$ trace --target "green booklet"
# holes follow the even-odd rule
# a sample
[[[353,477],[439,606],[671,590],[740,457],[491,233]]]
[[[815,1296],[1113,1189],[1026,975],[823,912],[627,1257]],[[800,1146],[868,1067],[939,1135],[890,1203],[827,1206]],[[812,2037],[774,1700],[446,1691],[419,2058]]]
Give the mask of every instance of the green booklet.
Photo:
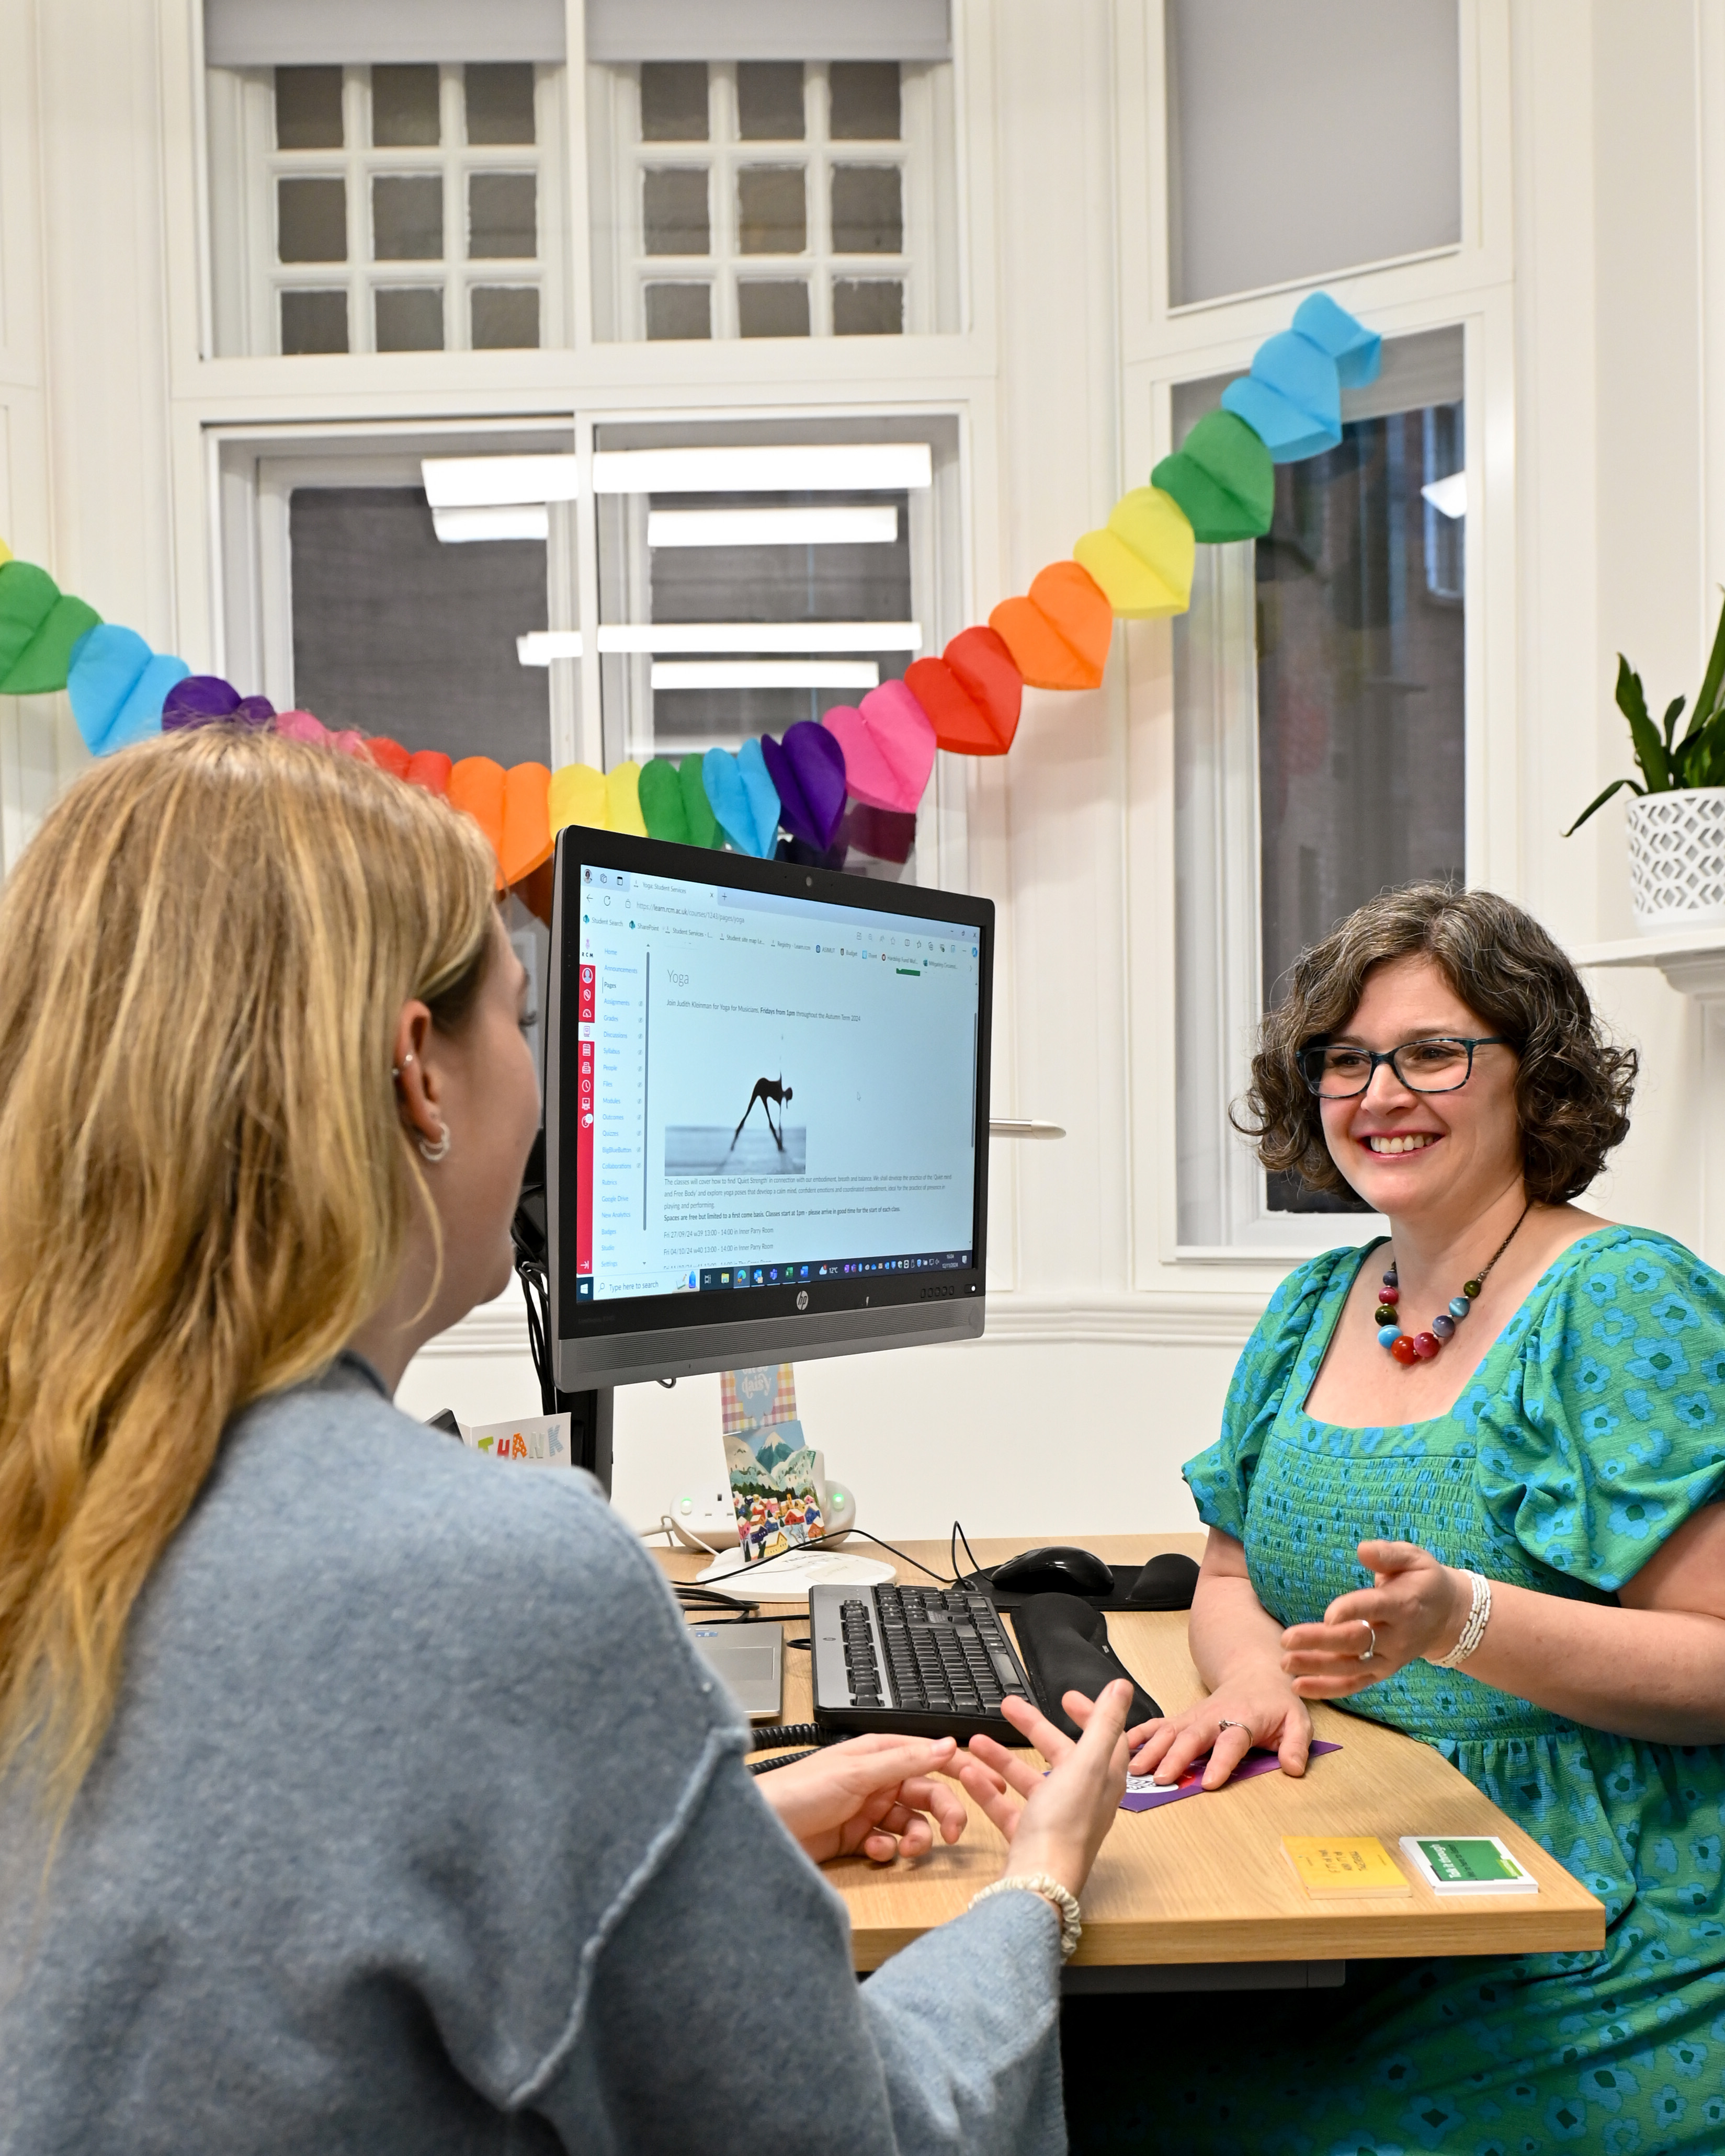
[[[1538,1893],[1539,1883],[1497,1836],[1439,1837],[1406,1835],[1400,1838],[1400,1846],[1426,1883],[1439,1895],[1490,1895]]]

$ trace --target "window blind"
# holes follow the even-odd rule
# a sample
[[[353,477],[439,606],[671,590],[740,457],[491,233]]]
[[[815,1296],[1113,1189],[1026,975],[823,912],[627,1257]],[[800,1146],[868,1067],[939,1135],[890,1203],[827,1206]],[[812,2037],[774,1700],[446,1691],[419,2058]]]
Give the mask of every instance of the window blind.
[[[419,62],[562,61],[566,49],[563,0],[205,0],[205,57],[211,66],[236,69],[277,65]]]
[[[851,60],[942,61],[951,57],[950,0],[872,0],[865,8],[850,0],[731,0],[721,8],[708,0],[586,0],[587,58],[603,64],[664,60]]]

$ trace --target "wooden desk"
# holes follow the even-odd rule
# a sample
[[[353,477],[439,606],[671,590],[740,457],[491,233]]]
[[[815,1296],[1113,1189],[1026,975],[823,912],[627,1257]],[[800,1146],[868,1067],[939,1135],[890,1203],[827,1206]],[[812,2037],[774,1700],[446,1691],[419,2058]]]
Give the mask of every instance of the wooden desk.
[[[1277,1964],[1290,1968],[1389,1957],[1599,1949],[1604,1940],[1602,1905],[1431,1748],[1318,1702],[1315,1732],[1344,1748],[1312,1761],[1305,1779],[1271,1774],[1145,1813],[1121,1813],[1083,1894],[1084,1937],[1070,1972],[1124,1970],[1159,1965]],[[1399,1858],[1398,1837],[1412,1833],[1500,1835],[1541,1882],[1538,1896],[1502,1899],[1439,1897],[1417,1879],[1407,1897],[1322,1905],[1306,1897],[1280,1851],[1282,1835],[1376,1835]],[[974,1806],[965,1837],[914,1864],[879,1869],[857,1857],[824,1868],[850,1907],[855,1966],[873,1969],[926,1930],[962,1912],[976,1890],[999,1875],[1004,1841]],[[1185,1614],[1109,1612],[1110,1638],[1121,1658],[1165,1710],[1174,1711],[1204,1695],[1187,1650]],[[1072,1537],[1110,1561],[1136,1562],[1163,1549],[1202,1553],[1201,1534]],[[808,1721],[812,1714],[808,1656],[793,1650],[787,1656],[783,1720]],[[1019,1541],[978,1540],[974,1553],[986,1566],[1026,1546]],[[946,1544],[906,1542],[906,1552],[945,1574]],[[683,1553],[660,1553],[672,1576],[691,1578],[707,1560]]]

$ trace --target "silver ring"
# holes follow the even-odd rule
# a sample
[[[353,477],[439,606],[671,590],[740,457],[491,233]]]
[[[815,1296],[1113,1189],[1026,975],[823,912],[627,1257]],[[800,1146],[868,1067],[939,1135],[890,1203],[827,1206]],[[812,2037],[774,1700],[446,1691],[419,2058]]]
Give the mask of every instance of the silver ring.
[[[1231,1727],[1250,1731],[1250,1725],[1241,1721],[1224,1718],[1219,1721],[1217,1736],[1219,1740],[1223,1732]]]
[[[1376,1645],[1376,1631],[1368,1620],[1357,1620],[1364,1624],[1368,1635],[1368,1644],[1357,1658],[1362,1662],[1369,1661],[1374,1658]]]

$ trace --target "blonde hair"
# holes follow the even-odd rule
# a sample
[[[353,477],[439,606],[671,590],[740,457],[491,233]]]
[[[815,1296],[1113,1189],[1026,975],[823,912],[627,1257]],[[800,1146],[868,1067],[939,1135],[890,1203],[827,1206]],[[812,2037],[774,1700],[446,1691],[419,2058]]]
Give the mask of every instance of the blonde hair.
[[[217,726],[128,750],[85,773],[53,809],[0,896],[0,1774],[28,1755],[50,1808],[63,1819],[102,1742],[119,1686],[126,1627],[136,1599],[213,1466],[223,1428],[239,1409],[326,1367],[397,1276],[420,1178],[390,1079],[393,1040],[403,1003],[422,997],[439,1027],[459,1028],[479,991],[491,947],[493,865],[476,825],[403,782],[328,750]]]

